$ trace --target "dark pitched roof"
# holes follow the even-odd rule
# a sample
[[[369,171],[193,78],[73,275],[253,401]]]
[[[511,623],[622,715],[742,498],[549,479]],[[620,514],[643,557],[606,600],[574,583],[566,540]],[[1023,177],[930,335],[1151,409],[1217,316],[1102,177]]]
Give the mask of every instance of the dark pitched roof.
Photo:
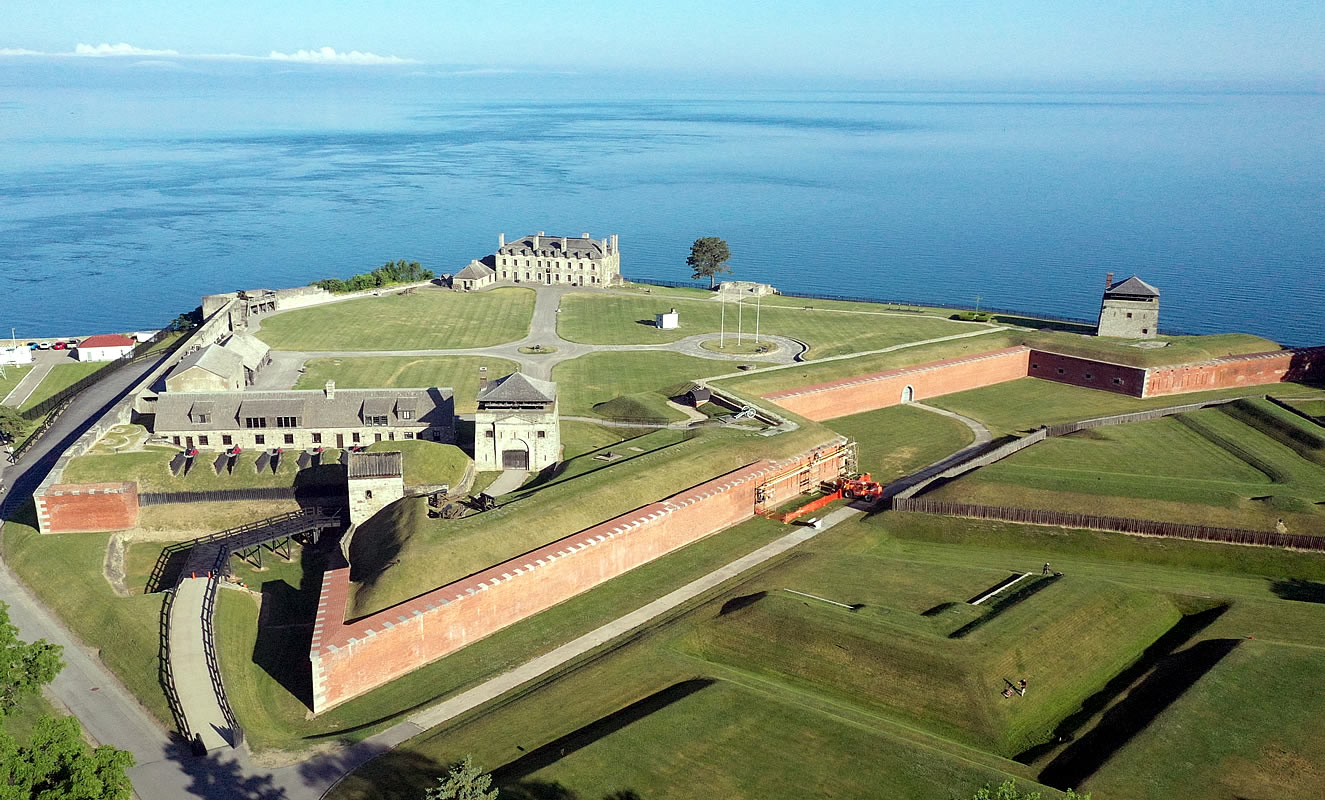
[[[400,451],[385,451],[383,452],[349,452],[347,462],[347,475],[349,479],[364,478],[388,478],[403,477],[403,457]]]
[[[297,417],[300,428],[308,430],[364,427],[363,416],[370,408],[373,416],[388,416],[388,425],[409,427],[430,426],[448,426],[453,424],[453,394],[450,388],[404,388],[400,389],[337,389],[330,399],[323,390],[200,392],[164,392],[157,400],[155,431],[197,431],[230,430],[242,427],[242,417]],[[211,403],[213,413],[207,423],[195,424],[188,413],[199,403]],[[409,419],[401,419],[400,409],[412,411]]]
[[[550,403],[556,400],[556,383],[533,378],[517,372],[491,382],[478,393],[479,404],[492,402],[505,403]]]
[[[602,243],[591,238],[530,235],[507,243],[497,251],[504,255],[519,255],[524,254],[554,256],[567,256],[594,259],[602,259],[606,255]],[[565,238],[565,246],[563,251],[562,242]]]
[[[1125,280],[1117,282],[1106,289],[1106,294],[1118,294],[1132,296],[1148,296],[1159,297],[1160,293],[1158,289],[1134,275]]]

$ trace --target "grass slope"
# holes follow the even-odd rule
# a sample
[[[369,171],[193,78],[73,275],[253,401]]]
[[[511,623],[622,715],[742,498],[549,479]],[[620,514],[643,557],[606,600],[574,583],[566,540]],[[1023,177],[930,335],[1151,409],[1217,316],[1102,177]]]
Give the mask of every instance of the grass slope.
[[[551,378],[559,384],[559,410],[564,415],[596,416],[595,406],[621,396],[633,398],[632,406],[643,404],[642,412],[671,420],[683,419],[684,415],[664,405],[664,391],[698,378],[730,372],[736,368],[730,361],[708,359],[669,352],[600,352],[587,355],[556,365]]]
[[[446,484],[454,486],[459,484],[471,460],[459,447],[453,445],[417,440],[381,441],[369,446],[367,450],[376,452],[397,451],[402,452],[404,463],[404,486],[422,486]]]
[[[32,368],[31,366],[17,366],[7,365],[3,367],[4,376],[0,378],[0,401],[3,401],[7,396],[23,379]]]
[[[950,455],[973,441],[974,435],[967,426],[950,418],[909,406],[897,406],[838,418],[825,423],[828,427],[856,441],[859,470],[871,473],[875,480],[885,482],[901,477]]]
[[[328,486],[343,485],[344,471],[338,462],[339,451],[328,449],[323,456],[323,465],[315,469],[299,470],[297,462],[298,451],[288,451],[282,456],[276,472],[256,470],[257,452],[241,453],[233,472],[216,474],[212,464],[218,453],[205,451],[196,458],[194,467],[187,475],[173,476],[169,468],[170,461],[178,451],[161,447],[150,447],[143,451],[115,454],[88,454],[71,460],[63,476],[64,483],[85,483],[111,481],[136,481],[141,492],[197,491],[225,489],[279,487],[313,485]]]
[[[311,359],[305,363],[306,372],[300,376],[294,389],[322,389],[328,380],[334,380],[340,388],[447,387],[453,389],[456,413],[471,413],[475,412],[480,366],[487,367],[489,376],[495,378],[517,371],[518,365],[505,359],[484,357],[421,357],[398,356],[392,357],[330,358]]]
[[[355,351],[378,350],[459,349],[489,346],[518,340],[528,333],[534,302],[534,292],[519,288],[501,288],[477,293],[460,293],[439,289],[422,289],[412,294],[357,299],[287,312],[264,319],[258,336],[276,350],[313,351],[336,350]]]
[[[26,410],[36,406],[86,377],[95,373],[108,365],[103,362],[71,362],[55,365],[28,399],[20,405],[20,410]]]

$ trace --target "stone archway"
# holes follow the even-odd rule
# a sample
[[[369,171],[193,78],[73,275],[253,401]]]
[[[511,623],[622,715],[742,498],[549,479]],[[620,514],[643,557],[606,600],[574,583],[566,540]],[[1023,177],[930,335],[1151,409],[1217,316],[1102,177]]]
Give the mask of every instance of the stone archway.
[[[504,444],[501,453],[501,469],[506,470],[528,470],[530,463],[530,451],[528,445],[519,439]]]
[[[912,385],[906,385],[902,391],[901,396],[901,403],[906,404],[914,401],[914,389]]]

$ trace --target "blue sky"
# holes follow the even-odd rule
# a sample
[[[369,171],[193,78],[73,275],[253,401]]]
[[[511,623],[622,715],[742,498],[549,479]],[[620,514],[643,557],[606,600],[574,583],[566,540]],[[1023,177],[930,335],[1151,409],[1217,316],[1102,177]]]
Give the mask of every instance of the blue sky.
[[[705,77],[768,76],[866,80],[1221,80],[1282,81],[1319,89],[1325,81],[1325,0],[1102,0],[1093,3],[1068,0],[824,0],[674,0],[670,2],[511,0],[117,0],[6,0],[5,24],[0,30],[0,53],[72,53],[77,45],[130,45],[131,51],[175,51],[169,58],[205,55],[292,56],[298,60],[370,63],[396,59],[480,69],[527,69],[584,73],[645,72]]]

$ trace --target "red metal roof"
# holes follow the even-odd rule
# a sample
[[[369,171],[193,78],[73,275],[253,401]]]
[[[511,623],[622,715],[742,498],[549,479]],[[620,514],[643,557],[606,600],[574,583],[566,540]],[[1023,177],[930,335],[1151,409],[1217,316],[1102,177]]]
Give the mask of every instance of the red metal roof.
[[[134,346],[136,344],[135,340],[129,337],[115,334],[103,334],[91,336],[82,340],[77,347],[82,348],[88,348]]]

